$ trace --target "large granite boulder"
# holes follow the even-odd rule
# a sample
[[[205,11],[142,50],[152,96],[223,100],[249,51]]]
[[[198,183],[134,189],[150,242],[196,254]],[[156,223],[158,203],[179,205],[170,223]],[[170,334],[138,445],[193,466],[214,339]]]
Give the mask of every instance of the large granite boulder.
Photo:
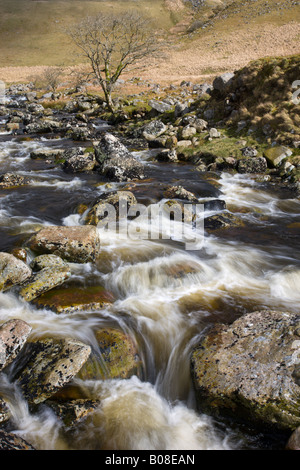
[[[47,226],[43,228],[29,239],[27,243],[29,248],[34,252],[38,254],[54,254],[67,261],[78,263],[94,262],[100,246],[100,239],[96,227],[89,225],[85,225],[83,226]]]
[[[230,325],[218,324],[211,328],[201,339],[199,344],[192,353],[191,360],[192,376],[199,408],[215,415],[226,415],[247,421],[263,427],[282,430],[295,430],[300,424],[300,373],[299,368],[300,360],[299,356],[300,348],[300,316],[294,313],[270,311],[258,311],[244,315]]]

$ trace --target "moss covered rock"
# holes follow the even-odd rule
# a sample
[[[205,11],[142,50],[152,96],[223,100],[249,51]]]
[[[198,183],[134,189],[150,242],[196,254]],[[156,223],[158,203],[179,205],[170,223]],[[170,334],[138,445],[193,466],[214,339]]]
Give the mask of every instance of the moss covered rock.
[[[94,379],[112,379],[117,378],[126,379],[134,375],[141,377],[143,372],[141,359],[138,353],[137,346],[133,338],[128,334],[120,330],[111,328],[99,329],[95,334],[99,350],[92,353],[89,359],[80,371],[77,376],[85,380]]]
[[[56,288],[39,296],[33,303],[39,308],[48,308],[57,313],[72,313],[85,310],[100,310],[112,304],[115,300],[113,294],[100,286],[88,286],[86,287],[76,287]]]

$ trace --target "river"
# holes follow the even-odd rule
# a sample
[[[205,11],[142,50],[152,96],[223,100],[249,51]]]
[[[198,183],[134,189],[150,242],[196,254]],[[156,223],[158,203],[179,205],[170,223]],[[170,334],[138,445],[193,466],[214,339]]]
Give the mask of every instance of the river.
[[[204,450],[271,449],[283,448],[285,442],[281,436],[258,433],[250,428],[214,419],[197,411],[190,373],[190,353],[204,329],[215,322],[230,322],[242,314],[264,308],[298,311],[300,296],[300,249],[299,224],[300,200],[293,198],[291,193],[269,182],[259,181],[249,175],[201,173],[189,164],[156,163],[152,161],[150,150],[133,152],[146,166],[146,180],[129,183],[109,183],[96,174],[67,174],[57,165],[30,158],[30,152],[40,148],[66,148],[75,143],[63,138],[38,138],[28,141],[4,132],[0,136],[0,158],[1,172],[14,172],[34,179],[32,184],[14,189],[0,189],[0,251],[8,251],[21,244],[31,232],[44,225],[78,225],[84,223],[78,209],[80,205],[90,206],[101,193],[115,188],[128,189],[134,193],[139,203],[156,208],[164,201],[163,190],[168,185],[181,185],[198,196],[200,202],[218,198],[224,200],[228,208],[244,221],[244,226],[206,235],[200,249],[188,250],[181,239],[148,240],[119,237],[113,232],[101,235],[101,249],[96,264],[72,264],[72,283],[79,286],[102,285],[114,293],[117,300],[112,306],[102,310],[58,315],[46,309],[42,310],[24,302],[13,292],[0,293],[0,323],[17,317],[32,325],[34,337],[56,336],[60,337],[73,336],[88,344],[94,344],[94,330],[100,326],[117,325],[134,336],[140,347],[145,373],[142,379],[135,376],[127,380],[83,381],[76,379],[86,396],[100,400],[101,404],[91,417],[78,426],[71,439],[64,433],[61,422],[46,405],[37,413],[33,413],[8,375],[1,373],[0,392],[5,395],[12,412],[13,431],[40,450],[106,449],[125,450],[158,449]],[[183,265],[185,274],[181,276],[171,275]]]

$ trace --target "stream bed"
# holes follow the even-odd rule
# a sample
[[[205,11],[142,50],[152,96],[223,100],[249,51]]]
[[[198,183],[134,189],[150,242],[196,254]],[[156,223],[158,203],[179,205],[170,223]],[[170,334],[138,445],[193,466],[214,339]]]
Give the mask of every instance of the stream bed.
[[[146,180],[124,183],[111,183],[96,173],[68,174],[58,165],[30,158],[30,152],[42,148],[69,148],[70,140],[62,138],[25,140],[4,132],[0,137],[0,172],[16,172],[33,180],[32,184],[12,189],[0,189],[0,251],[8,251],[22,243],[30,233],[46,225],[79,225],[83,223],[81,206],[89,207],[104,191],[119,189],[131,190],[139,203],[156,208],[164,200],[163,191],[169,185],[181,185],[198,196],[200,202],[218,199],[225,201],[227,208],[243,220],[244,225],[206,234],[200,249],[187,250],[183,242],[177,238],[147,239],[121,238],[111,231],[101,235],[101,247],[96,263],[72,264],[72,283],[79,287],[102,285],[114,294],[116,301],[110,306],[101,310],[58,315],[47,309],[38,309],[22,300],[13,292],[0,293],[0,322],[19,317],[30,324],[36,337],[74,337],[88,344],[94,344],[94,332],[97,327],[116,325],[133,336],[140,347],[145,373],[142,379],[134,376],[127,380],[77,381],[89,398],[100,400],[101,406],[93,412],[92,417],[78,426],[70,439],[64,435],[61,422],[46,405],[38,414],[33,414],[12,381],[3,372],[0,382],[0,391],[7,396],[12,413],[15,433],[40,450],[107,449],[123,450],[162,449],[200,450],[275,449],[284,448],[285,440],[281,435],[258,433],[250,428],[203,415],[197,410],[190,372],[190,355],[204,329],[218,322],[230,323],[244,313],[266,308],[298,312],[300,296],[300,248],[299,225],[300,200],[269,182],[258,182],[254,176],[224,173],[220,175],[195,171],[194,166],[184,163],[160,163],[152,161],[153,151],[146,150],[133,153],[145,164]],[[179,266],[185,266],[186,276],[172,276]]]

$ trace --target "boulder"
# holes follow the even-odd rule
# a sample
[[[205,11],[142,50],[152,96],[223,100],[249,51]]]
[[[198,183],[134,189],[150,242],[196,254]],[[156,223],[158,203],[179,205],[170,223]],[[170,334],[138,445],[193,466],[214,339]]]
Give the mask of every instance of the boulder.
[[[243,147],[241,150],[243,156],[246,157],[256,157],[258,153],[257,149],[253,147]]]
[[[34,305],[38,308],[49,309],[58,314],[62,313],[67,314],[71,314],[75,312],[89,310],[98,311],[110,306],[115,301],[113,294],[101,286],[87,286],[85,287],[62,287],[53,289],[41,295],[33,301]]]
[[[225,211],[220,214],[216,214],[205,218],[204,221],[204,227],[207,231],[220,229],[224,229],[232,227],[239,227],[244,225],[243,221],[238,217],[228,211]]]
[[[64,283],[71,275],[71,274],[67,266],[61,267],[47,267],[39,271],[35,274],[32,277],[20,290],[19,294],[25,301],[29,302],[33,300],[39,296],[43,293],[48,291]]]
[[[187,139],[191,139],[197,132],[196,128],[190,125],[189,125],[185,127],[181,130],[181,138],[185,140]]]
[[[111,192],[102,194],[95,202],[92,207],[87,214],[85,220],[85,224],[90,225],[97,225],[103,221],[104,224],[108,220],[119,220],[120,209],[124,211],[127,215],[127,212],[131,206],[137,204],[137,201],[133,193],[129,191],[113,191]]]
[[[223,74],[222,75],[215,78],[213,82],[213,89],[218,91],[222,93],[227,91],[226,90],[228,89],[232,82],[235,75],[233,73],[228,72]]]
[[[299,364],[299,315],[294,313],[273,311],[266,310],[253,312],[242,316],[229,325],[218,324],[214,326],[204,335],[192,354],[191,361],[192,376],[198,403],[200,408],[214,414],[233,416],[237,419],[243,420],[258,426],[280,430],[295,430],[300,424],[300,383],[297,368]]]
[[[158,137],[165,133],[167,129],[167,127],[162,121],[158,120],[154,120],[144,126],[143,131],[143,136],[147,141],[151,141],[156,139]]]
[[[30,404],[38,404],[43,402],[49,398],[73,379],[87,360],[91,352],[91,347],[77,340],[70,338],[63,339],[45,338],[45,339],[26,343],[24,351],[23,363],[17,373],[15,379],[24,396]]]
[[[221,135],[219,131],[215,128],[211,128],[209,131],[209,137],[212,138],[217,138],[221,137]]]
[[[178,162],[178,158],[176,149],[163,149],[157,154],[155,158],[157,161],[164,162]],[[176,143],[177,145],[177,140]]]
[[[91,171],[95,169],[96,161],[95,156],[93,152],[83,152],[80,154],[74,155],[65,161],[62,165],[62,169],[66,172],[74,173],[81,172]]]
[[[20,437],[13,433],[9,433],[3,430],[0,430],[0,450],[7,451],[12,450],[14,451],[19,450],[24,451],[31,450],[35,450],[35,448],[30,444]]]
[[[10,408],[5,401],[1,398],[0,399],[0,423],[3,423],[8,421],[11,417],[11,412]]]
[[[32,272],[28,265],[11,254],[3,252],[0,252],[0,292],[1,290],[5,291],[15,285],[19,285],[25,282],[32,274]]]
[[[105,133],[98,144],[95,149],[95,157],[100,166],[100,173],[115,181],[126,181],[134,179],[144,179],[144,167],[142,163],[137,160],[121,142],[118,138],[109,133]]]
[[[0,326],[0,371],[12,362],[17,356],[20,351],[23,347],[26,342],[29,335],[32,329],[27,323],[21,320],[17,319],[13,319],[6,322]]]
[[[57,159],[62,158],[63,155],[65,151],[62,149],[58,149],[52,148],[54,149],[41,149],[32,151],[30,154],[31,159]]]
[[[69,262],[79,263],[94,262],[100,247],[100,242],[99,235],[96,228],[90,225],[84,225],[82,226],[73,226],[69,227],[65,226],[47,226],[43,228],[29,239],[27,243],[30,249],[38,254],[54,254]]]
[[[292,155],[292,151],[286,147],[282,146],[276,146],[278,147],[273,147],[268,149],[264,151],[264,156],[266,159],[268,164],[271,168],[275,168],[279,167],[282,161],[288,157]]]
[[[286,450],[300,450],[300,425],[292,434],[289,439],[286,446]]]
[[[40,120],[35,122],[29,123],[25,128],[25,132],[31,134],[50,133],[62,130],[64,130],[64,125],[62,122],[48,119],[43,119],[45,120]]]
[[[264,173],[267,169],[268,168],[267,161],[264,157],[251,157],[253,158],[248,158],[242,159],[237,162],[237,171],[240,173]]]
[[[170,199],[177,199],[186,200],[190,202],[194,202],[197,203],[198,199],[195,194],[187,190],[181,186],[171,186],[173,187],[169,187],[165,192],[164,190],[164,197]]]
[[[173,106],[169,104],[162,101],[150,100],[149,99],[148,105],[153,109],[159,113],[163,113],[172,111],[173,110]]]

